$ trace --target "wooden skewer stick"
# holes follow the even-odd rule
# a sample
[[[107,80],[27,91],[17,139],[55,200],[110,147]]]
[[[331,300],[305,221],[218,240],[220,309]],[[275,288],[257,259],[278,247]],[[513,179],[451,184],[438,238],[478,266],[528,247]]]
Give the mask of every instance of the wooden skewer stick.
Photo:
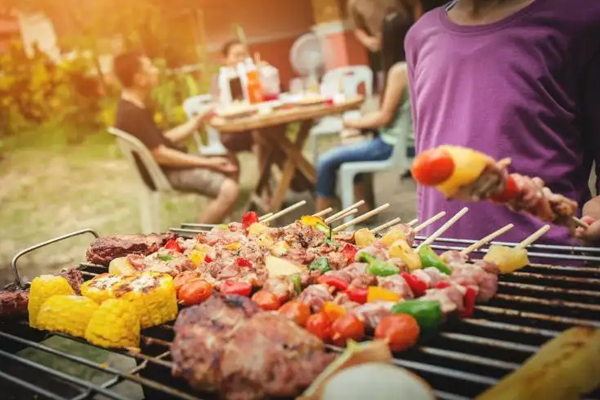
[[[268,218],[273,215],[273,213],[269,213],[264,215],[260,217],[259,218],[259,222],[261,222],[265,219]]]
[[[372,233],[374,234],[384,230],[393,226],[401,222],[401,218],[398,217],[386,223],[371,230]]]
[[[366,202],[363,200],[361,200],[356,203],[340,211],[329,217],[324,222],[329,223],[335,220],[340,219],[338,217],[345,215],[350,211],[364,204]]]
[[[344,214],[340,215],[332,220],[329,221],[329,224],[331,224],[338,221],[343,219],[347,217],[355,214],[358,213],[358,209],[353,209]]]
[[[333,229],[333,232],[336,233],[341,231],[347,228],[347,227],[355,225],[366,220],[379,213],[391,205],[387,203],[358,217]]]
[[[536,241],[551,229],[551,225],[544,225],[543,227],[538,230],[518,244],[515,248],[519,249],[519,248],[523,249],[532,244]]]
[[[330,212],[334,210],[330,207],[328,208],[323,210],[315,214],[313,214],[313,216],[318,217],[322,217],[330,213]]]
[[[495,231],[481,239],[465,249],[461,251],[461,254],[467,255],[490,242],[508,231],[515,226],[511,223]]]
[[[443,211],[430,218],[421,224],[414,228],[414,232],[417,233],[438,220],[442,218],[446,215],[446,211]]]
[[[462,209],[445,223],[417,247],[417,250],[424,246],[432,243],[469,211],[468,207],[465,207]]]
[[[406,224],[411,227],[415,225],[419,222],[418,219],[415,219],[411,220],[411,221]]]
[[[261,221],[261,222],[266,223],[274,220],[296,209],[305,205],[307,201],[303,200],[302,200],[276,213]]]
[[[576,217],[572,217],[573,221],[580,227],[587,229],[591,226],[580,219]]]

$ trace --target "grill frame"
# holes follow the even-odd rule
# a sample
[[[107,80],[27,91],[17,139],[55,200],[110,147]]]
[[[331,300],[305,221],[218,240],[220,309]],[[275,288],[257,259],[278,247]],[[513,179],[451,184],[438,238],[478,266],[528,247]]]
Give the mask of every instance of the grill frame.
[[[568,262],[554,265],[535,263],[513,274],[500,277],[497,295],[488,303],[477,305],[474,317],[470,319],[449,321],[435,338],[423,343],[395,358],[394,363],[419,375],[429,382],[439,399],[462,400],[475,396],[517,368],[546,342],[570,327],[576,325],[600,328],[600,248],[533,244],[527,248],[531,258]],[[124,371],[46,346],[42,341],[54,336],[65,338],[96,347],[83,340],[58,333],[45,333],[29,328],[26,321],[0,322],[0,365],[24,365],[70,386],[82,389],[77,395],[67,397],[59,395],[18,376],[0,370],[0,388],[5,381],[40,397],[58,400],[79,400],[90,399],[99,394],[111,399],[130,400],[112,389],[125,380],[142,386],[146,400],[165,399],[202,400],[215,399],[215,395],[193,392],[185,382],[170,375],[171,365],[168,348],[173,335],[171,323],[147,329],[142,332],[140,353],[129,350],[107,350],[136,360],[136,367]],[[25,348],[31,348],[112,376],[102,383],[93,383],[60,372],[20,356],[17,352]],[[32,251],[72,237],[88,234],[98,237],[97,233],[89,228],[43,242],[19,252],[13,259],[12,265],[16,284],[24,286],[20,279],[17,263],[20,257]],[[460,250],[475,242],[474,240],[439,238],[431,246],[437,250]],[[211,228],[211,225],[184,224],[179,228],[171,228],[172,232],[188,237]],[[81,262],[79,268],[86,279],[107,271],[106,267]],[[339,353],[343,349],[327,344],[329,350]],[[600,400],[600,389],[588,397]],[[576,261],[593,265],[575,266],[567,264]],[[494,241],[490,244],[516,245],[514,243]],[[486,247],[473,252],[481,254],[487,252]],[[425,237],[417,236],[416,241],[423,241]]]

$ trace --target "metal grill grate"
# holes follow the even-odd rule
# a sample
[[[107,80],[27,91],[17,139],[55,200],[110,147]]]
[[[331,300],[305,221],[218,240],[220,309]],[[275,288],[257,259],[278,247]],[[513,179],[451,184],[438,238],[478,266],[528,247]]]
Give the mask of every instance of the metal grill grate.
[[[478,306],[472,319],[449,321],[439,335],[422,345],[403,353],[395,359],[395,363],[416,373],[428,381],[440,399],[455,400],[472,398],[518,367],[546,342],[571,326],[578,325],[600,328],[600,249],[591,248],[533,245],[528,248],[531,257],[546,262],[550,259],[555,265],[536,263],[518,272],[500,277],[497,295],[488,303]],[[171,324],[163,325],[142,331],[141,352],[124,350],[114,352],[135,360],[136,368],[125,371],[53,348],[41,340],[56,336],[88,344],[84,341],[53,333],[48,334],[30,329],[25,320],[0,323],[0,387],[11,388],[3,393],[23,393],[17,399],[34,397],[61,400],[84,400],[99,395],[104,399],[131,400],[113,389],[122,382],[130,382],[142,386],[146,400],[165,399],[212,399],[214,395],[193,393],[184,381],[172,377],[169,347],[174,335]],[[105,378],[100,384],[94,380],[86,380],[57,370],[23,356],[21,350],[26,348],[38,350],[58,359],[69,361],[82,368],[88,368],[103,374]],[[474,242],[469,240],[438,239],[432,247],[438,250],[461,249]],[[86,279],[107,271],[104,267],[83,263],[80,267]],[[209,227],[199,227],[188,224],[172,231],[188,237]],[[29,251],[81,233],[92,232],[86,230],[49,241],[22,252],[15,259]],[[590,395],[589,399],[600,399],[600,391]],[[340,348],[328,346],[331,351],[340,352]],[[28,379],[34,375],[42,379]],[[583,262],[587,265],[574,265]]]

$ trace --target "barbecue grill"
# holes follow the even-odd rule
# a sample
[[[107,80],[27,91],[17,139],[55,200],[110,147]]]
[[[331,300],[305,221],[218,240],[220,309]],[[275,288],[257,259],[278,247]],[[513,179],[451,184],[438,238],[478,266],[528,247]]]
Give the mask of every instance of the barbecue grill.
[[[433,388],[438,399],[455,400],[473,398],[517,368],[546,342],[572,326],[600,327],[600,249],[594,248],[541,245],[530,245],[528,249],[530,258],[540,261],[512,274],[501,276],[497,295],[488,303],[477,306],[474,317],[466,320],[449,321],[436,337],[406,352],[396,355],[395,364],[408,369],[424,378]],[[89,344],[84,341],[57,333],[49,333],[32,330],[25,320],[0,323],[0,390],[12,399],[44,398],[58,400],[79,400],[97,398],[132,400],[114,389],[121,381],[141,385],[146,400],[189,400],[212,399],[215,395],[193,392],[184,381],[171,376],[171,362],[169,348],[174,335],[171,323],[147,329],[142,332],[141,351],[127,350],[113,351],[137,361],[135,368],[125,371],[50,347],[44,340],[56,336]],[[28,348],[44,352],[49,357],[68,361],[77,367],[95,370],[104,378],[88,380],[58,371],[22,355],[21,350]],[[90,229],[72,233],[37,245],[20,252],[12,261],[16,282],[21,283],[16,263],[21,256],[39,248],[79,235],[88,234],[99,236]],[[460,250],[475,242],[470,240],[439,238],[432,247],[438,250]],[[207,225],[186,224],[171,230],[182,236],[189,236],[212,227]],[[106,271],[105,267],[84,263],[79,266],[86,280]],[[587,399],[600,399],[600,390],[590,395]],[[328,346],[332,352],[341,352],[340,347]],[[510,243],[493,242],[498,244],[515,245]],[[425,239],[417,235],[417,241]]]

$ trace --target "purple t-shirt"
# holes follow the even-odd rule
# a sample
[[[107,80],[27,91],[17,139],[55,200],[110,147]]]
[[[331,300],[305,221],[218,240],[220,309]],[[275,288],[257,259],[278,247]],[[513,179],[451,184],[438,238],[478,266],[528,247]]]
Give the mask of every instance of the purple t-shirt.
[[[482,151],[497,159],[512,157],[511,171],[543,178],[552,191],[576,200],[582,206],[590,197],[588,183],[593,159],[600,162],[600,0],[537,0],[509,17],[493,24],[474,26],[460,26],[448,19],[446,8],[437,8],[424,15],[409,32],[405,42],[414,122],[417,152],[445,144],[465,146]],[[449,201],[436,189],[418,187],[418,216],[421,221],[445,209],[450,215],[469,205],[470,211],[446,233],[446,237],[478,239],[511,222],[516,226],[500,239],[519,242],[544,224],[532,217],[512,212],[505,207],[486,202],[468,203]],[[541,242],[566,245],[571,240],[566,228],[554,227]],[[424,234],[431,234],[439,224],[429,228]]]

